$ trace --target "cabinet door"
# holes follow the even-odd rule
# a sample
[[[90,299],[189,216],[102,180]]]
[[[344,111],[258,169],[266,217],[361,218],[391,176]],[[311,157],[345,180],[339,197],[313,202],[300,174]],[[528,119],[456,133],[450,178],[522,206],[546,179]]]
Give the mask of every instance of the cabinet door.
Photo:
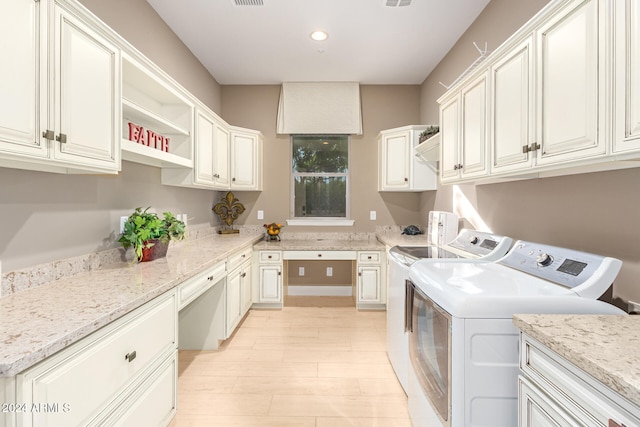
[[[603,50],[600,46],[599,38],[601,27],[599,21],[598,0],[577,0],[568,4],[566,8],[554,16],[536,33],[538,50],[538,115],[539,119],[537,135],[541,146],[537,162],[542,165],[605,153],[605,124],[598,115],[599,101],[604,102],[603,93],[605,76]]]
[[[259,164],[258,166],[259,156],[259,142],[257,134],[249,134],[232,132],[231,137],[231,188],[237,190],[258,190]]]
[[[533,39],[530,37],[495,63],[491,68],[492,108],[490,124],[490,136],[492,144],[492,173],[529,168],[532,164],[533,155],[522,149],[528,147],[533,141],[535,129],[534,113],[533,68]]]
[[[538,392],[536,387],[520,376],[519,381],[519,403],[520,407],[519,414],[520,419],[519,424],[520,427],[575,427],[582,424],[573,419],[554,402],[543,394]]]
[[[46,20],[46,2],[26,1],[12,1],[3,3],[0,18],[0,37],[3,41],[0,45],[0,55],[7,61],[0,69],[0,151],[39,157],[49,157],[47,140],[41,137],[40,118],[46,124],[47,81],[42,79],[47,73],[40,73],[40,54],[46,60],[46,35],[41,20]]]
[[[616,91],[614,152],[640,149],[640,8],[634,1],[617,1],[615,5],[615,15],[616,47],[615,68],[616,72],[615,79]]]
[[[409,155],[412,148],[411,131],[406,131],[387,135],[382,135],[381,148],[382,163],[381,168],[382,177],[381,190],[408,190],[410,187],[409,179],[410,175]]]
[[[230,140],[229,135],[229,131],[220,123],[215,123],[215,130],[213,156],[214,168],[214,187],[218,189],[230,189],[229,166],[229,144]]]
[[[369,303],[381,303],[380,283],[381,285],[380,274],[381,270],[379,266],[362,266],[358,268],[358,302]]]
[[[459,116],[459,97],[455,97],[442,105],[440,110],[441,158],[440,172],[442,181],[451,181],[455,179],[459,176],[459,124],[458,120]]]
[[[120,168],[120,76],[120,54],[116,46],[56,4],[55,13],[55,51],[54,55],[55,69],[55,104],[53,108],[55,112],[55,134],[54,155],[56,159],[71,163],[108,169],[116,171]]]
[[[487,108],[487,93],[486,74],[473,81],[462,89],[461,94],[462,109],[461,124],[461,176],[466,177],[482,175],[487,173]]]
[[[259,265],[259,290],[260,294],[259,296],[260,302],[282,302],[282,265]]]
[[[243,317],[250,308],[252,304],[252,273],[251,264],[247,262],[242,269],[241,278],[241,310],[240,317]]]
[[[240,319],[241,301],[241,272],[239,268],[227,276],[226,291],[226,336],[227,338],[232,334]]]
[[[214,135],[215,125],[213,119],[200,111],[196,111],[195,134],[195,165],[194,178],[195,182],[207,186],[214,186]]]

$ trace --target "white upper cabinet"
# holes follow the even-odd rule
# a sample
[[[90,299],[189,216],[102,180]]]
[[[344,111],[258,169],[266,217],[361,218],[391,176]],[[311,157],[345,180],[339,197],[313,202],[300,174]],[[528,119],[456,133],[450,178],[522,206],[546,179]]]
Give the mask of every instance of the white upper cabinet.
[[[46,42],[46,6],[45,2],[23,1],[12,1],[2,5],[3,12],[0,16],[0,38],[4,41],[0,47],[0,51],[5,59],[11,58],[11,66],[0,67],[0,144],[1,153],[12,153],[35,157],[49,157],[49,146],[46,140],[41,137],[40,128],[40,115],[46,120],[47,114],[47,92],[46,69],[41,73],[40,65],[41,44]],[[46,51],[43,47],[43,57],[46,61]]]
[[[237,190],[258,191],[262,191],[263,174],[262,165],[263,153],[262,149],[263,139],[261,132],[233,127],[231,131],[231,189]]]
[[[539,79],[537,90],[537,115],[540,119],[537,124],[538,146],[531,147],[534,151],[539,150],[537,163],[542,165],[604,154],[606,149],[606,128],[603,114],[599,113],[600,101],[604,102],[606,93],[604,89],[606,84],[605,59],[605,25],[600,22],[599,0],[575,0],[555,14],[536,31],[536,40],[538,49],[537,68]]]
[[[615,129],[614,152],[619,153],[634,150],[640,150],[640,9],[636,1],[615,1],[615,101]]]
[[[612,3],[605,0],[554,0],[487,58],[473,76],[466,77],[440,99],[441,131],[441,180],[446,183],[486,180],[493,177],[502,179],[526,175],[537,176],[555,175],[618,167],[603,163],[611,152],[613,81],[611,74],[612,50]],[[628,120],[637,96],[619,86],[618,102],[629,93],[626,109]],[[618,68],[627,70],[632,76],[635,55],[618,60],[625,63]],[[619,38],[631,37],[632,30],[618,30]],[[632,119],[617,128],[633,128]],[[479,73],[488,70],[488,79]],[[620,47],[619,56],[625,52]],[[638,112],[636,124],[640,123]]]
[[[435,190],[437,185],[437,165],[433,162],[424,162],[415,155],[414,149],[419,143],[419,134],[429,126],[407,126],[381,131],[378,137],[378,159],[379,163],[378,172],[378,191],[398,191],[405,192]]]
[[[528,147],[534,142],[533,138],[535,133],[533,66],[533,37],[528,37],[524,42],[497,60],[490,68],[491,82],[491,119],[489,124],[492,155],[492,171],[497,172],[522,169],[531,167],[533,158],[529,153]]]
[[[4,58],[11,58],[11,67],[4,67],[0,72],[0,164],[13,167],[58,172],[116,173],[120,168],[120,50],[107,35],[108,31],[95,21],[79,12],[75,3],[62,1],[44,1],[10,2],[3,6],[0,31],[1,38],[12,42],[3,44],[0,50]]]
[[[487,174],[488,149],[487,144],[488,121],[487,98],[487,75],[484,73],[464,86],[459,90],[449,94],[450,98],[442,102],[440,113],[441,117],[440,129],[441,137],[441,177],[443,183],[481,176]]]
[[[213,118],[202,111],[198,109],[196,112],[195,135],[195,145],[196,149],[194,167],[194,183],[213,187],[215,181],[214,174],[214,163],[213,158],[214,140],[215,124]]]
[[[229,169],[230,156],[229,152],[230,148],[230,133],[227,125],[220,122],[216,122],[214,132],[214,147],[213,151],[214,161],[214,188],[220,190],[226,190],[230,189],[230,173]]]

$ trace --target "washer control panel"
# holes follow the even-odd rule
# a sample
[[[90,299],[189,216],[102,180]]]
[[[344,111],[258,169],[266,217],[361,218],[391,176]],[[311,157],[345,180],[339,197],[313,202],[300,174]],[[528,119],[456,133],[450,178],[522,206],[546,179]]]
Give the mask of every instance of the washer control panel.
[[[540,278],[571,288],[577,287],[596,274],[599,269],[606,268],[605,257],[589,253],[558,247],[523,241],[517,241],[509,253],[502,259],[500,263]]]

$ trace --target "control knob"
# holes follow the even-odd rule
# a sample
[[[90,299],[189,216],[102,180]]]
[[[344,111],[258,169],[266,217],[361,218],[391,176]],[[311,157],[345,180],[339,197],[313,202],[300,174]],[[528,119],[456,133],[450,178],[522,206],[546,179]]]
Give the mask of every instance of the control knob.
[[[469,242],[474,245],[478,243],[479,241],[478,237],[476,236],[474,236],[469,239]]]
[[[553,258],[548,254],[544,253],[539,254],[536,259],[538,265],[542,267],[545,267],[549,265],[553,262]]]

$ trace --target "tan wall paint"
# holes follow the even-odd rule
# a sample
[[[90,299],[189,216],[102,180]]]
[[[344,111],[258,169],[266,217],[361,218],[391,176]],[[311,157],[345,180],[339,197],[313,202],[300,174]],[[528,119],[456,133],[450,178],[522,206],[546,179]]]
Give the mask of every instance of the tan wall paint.
[[[625,263],[612,289],[617,303],[626,309],[625,300],[640,301],[640,238],[640,228],[636,225],[640,214],[640,192],[638,188],[640,169],[625,170],[482,185],[462,185],[457,187],[492,231],[521,239],[568,247],[619,258]],[[490,50],[494,49],[543,7],[548,2],[544,0],[520,2],[509,0],[493,0],[421,86],[421,118],[423,122],[432,122],[438,118],[437,98],[446,91],[438,82],[450,83],[478,56],[471,42],[482,44],[488,40]],[[454,186],[439,187],[433,206],[428,202],[423,203],[423,216],[431,208],[446,210],[454,210]],[[423,200],[434,197],[425,193]]]
[[[150,5],[144,0],[78,0],[86,7],[157,65],[215,112],[219,114],[221,109],[220,92],[220,86],[207,70],[165,23]]]
[[[368,85],[361,87],[363,123],[363,135],[352,137],[350,157],[351,169],[351,217],[356,220],[354,227],[287,227],[284,231],[355,232],[375,231],[377,225],[426,223],[420,216],[421,198],[419,193],[378,193],[377,188],[377,136],[380,130],[413,124],[419,120],[419,86],[411,85],[384,86]],[[236,125],[260,130],[264,135],[264,191],[260,193],[238,193],[237,195],[247,208],[247,212],[238,220],[242,224],[262,224],[266,222],[285,222],[289,217],[290,195],[290,140],[288,135],[277,135],[275,131],[280,86],[226,86],[222,87],[223,119]],[[371,209],[377,211],[377,221],[368,220]],[[264,210],[265,220],[257,220],[257,210]]]

